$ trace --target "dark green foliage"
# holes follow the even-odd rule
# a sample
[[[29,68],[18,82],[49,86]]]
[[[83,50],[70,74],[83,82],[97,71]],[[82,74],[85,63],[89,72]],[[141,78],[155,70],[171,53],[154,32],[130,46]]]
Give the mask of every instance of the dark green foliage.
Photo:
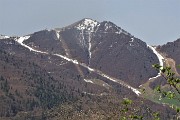
[[[133,110],[133,105],[132,107],[133,101],[127,98],[124,98],[123,102],[122,100],[123,109],[121,110],[122,116],[120,119],[121,120],[135,119],[142,120],[143,118],[143,116],[139,115],[137,115],[137,111],[135,110]]]
[[[180,112],[180,108],[176,108],[176,112],[179,113]]]
[[[161,93],[161,86],[159,85],[154,89],[158,92]]]
[[[143,102],[139,104],[136,104],[133,102],[134,101],[127,98],[125,98],[122,102],[122,106],[123,106],[121,111],[121,115],[120,120],[140,120],[149,119],[156,120],[160,120],[160,116],[159,112],[156,112],[149,107],[143,104]],[[140,108],[137,108],[138,107]]]
[[[152,66],[154,67],[154,68],[161,71],[161,75],[164,77],[167,82],[167,84],[174,89],[175,89],[175,92],[173,91],[164,91],[162,90],[160,85],[155,88],[155,90],[162,94],[170,99],[174,99],[175,98],[180,100],[175,93],[176,92],[180,95],[180,88],[179,86],[180,82],[180,78],[176,77],[174,72],[172,72],[171,67],[167,67],[163,68],[163,67],[157,64],[156,64]]]
[[[154,120],[160,120],[160,117],[159,119],[160,115],[158,112],[154,112],[153,114],[154,118]]]

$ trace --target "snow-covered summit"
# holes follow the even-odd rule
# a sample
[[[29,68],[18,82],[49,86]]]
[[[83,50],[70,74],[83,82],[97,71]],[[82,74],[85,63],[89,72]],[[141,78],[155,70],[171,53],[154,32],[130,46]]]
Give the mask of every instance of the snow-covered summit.
[[[78,23],[76,27],[78,30],[87,30],[93,32],[96,26],[98,26],[99,22],[96,21],[88,18],[86,18],[84,19],[79,22]]]

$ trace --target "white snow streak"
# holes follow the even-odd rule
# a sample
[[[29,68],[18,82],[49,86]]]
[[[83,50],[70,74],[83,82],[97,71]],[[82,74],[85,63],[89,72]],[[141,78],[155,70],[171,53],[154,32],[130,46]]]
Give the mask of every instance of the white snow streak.
[[[83,63],[78,63],[78,61],[76,60],[71,59],[64,56],[57,54],[53,54],[60,57],[75,64],[79,64],[79,65],[84,67],[93,72],[94,72],[99,75],[112,81],[122,85],[123,86],[130,89],[139,96],[141,93],[140,91],[134,88],[122,81],[115,78],[109,76],[98,70],[91,68],[85,64]]]
[[[38,53],[49,54],[46,52],[44,52],[36,50],[24,44],[23,41],[27,40],[30,36],[25,36],[21,37],[15,40],[18,42],[18,43],[26,48],[27,48],[31,51],[33,51]]]
[[[158,58],[160,66],[164,67],[163,66],[163,62],[164,60],[163,56],[158,53],[155,48],[149,45],[146,46],[152,50],[155,55],[156,53],[156,55]],[[157,78],[161,76],[161,71],[159,71],[158,75],[154,77],[150,78],[149,79],[149,80]]]
[[[114,78],[111,77],[102,73],[100,74],[98,74],[112,81],[120,84],[125,87],[130,89],[139,96],[141,93],[140,91],[134,88],[129,85],[126,84],[126,83],[118,81],[118,79]]]
[[[20,43],[24,43],[22,42],[26,40],[29,39],[30,36],[24,36],[19,38],[16,40]]]
[[[125,83],[125,82],[115,78],[109,76],[98,70],[94,69],[90,67],[84,63],[80,63],[76,60],[71,59],[65,56],[58,54],[51,54],[57,56],[68,61],[73,63],[84,67],[93,72],[94,72],[99,75],[110,80],[119,84],[125,87],[130,89],[136,94],[139,96],[141,93],[140,91],[136,89]],[[48,54],[47,52],[39,51],[32,48],[24,44],[23,41],[29,38],[29,36],[24,36],[26,37],[21,37],[18,39],[16,41],[23,46],[27,48],[31,51],[33,51],[39,53]]]
[[[93,81],[86,79],[83,80],[86,82],[88,82],[93,84]]]
[[[89,32],[88,47],[89,57],[91,60],[91,32]],[[90,64],[90,59],[89,62]]]
[[[60,39],[60,36],[59,31],[56,31],[56,35],[58,40]]]
[[[82,93],[89,95],[96,96],[96,94],[85,92]],[[98,96],[98,95],[97,94],[97,96]]]
[[[93,72],[96,71],[92,68],[91,68],[84,63],[79,63],[80,65],[88,69],[89,71]]]
[[[76,61],[78,60],[69,59],[68,57],[58,54],[52,54],[54,55],[62,58],[66,60],[75,64],[80,64]]]

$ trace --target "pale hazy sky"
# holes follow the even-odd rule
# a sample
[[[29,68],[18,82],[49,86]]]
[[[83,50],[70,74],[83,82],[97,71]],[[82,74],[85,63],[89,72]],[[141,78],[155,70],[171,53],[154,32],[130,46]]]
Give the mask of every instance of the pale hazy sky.
[[[100,22],[105,21],[111,21],[122,28],[129,32],[136,37],[146,42],[151,45],[158,44],[163,44],[169,41],[173,41],[180,37],[180,0],[0,0],[0,34],[7,35],[18,35],[20,36],[35,32],[44,29],[51,29],[59,27],[63,27],[85,18],[91,18]]]

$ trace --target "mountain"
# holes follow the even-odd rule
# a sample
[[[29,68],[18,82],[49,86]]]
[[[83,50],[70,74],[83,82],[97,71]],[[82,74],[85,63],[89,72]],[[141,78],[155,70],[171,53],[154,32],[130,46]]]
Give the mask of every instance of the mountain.
[[[27,39],[24,43],[33,48],[41,51],[50,52],[54,54],[59,54],[64,55],[70,58],[74,59],[91,67],[102,71],[102,72],[107,74],[111,76],[125,81],[135,87],[137,87],[144,82],[149,78],[155,76],[157,73],[151,66],[156,63],[158,63],[158,58],[148,46],[142,41],[134,37],[119,27],[112,23],[107,21],[99,23],[90,19],[85,19],[62,29],[56,30],[46,31],[48,30],[38,32],[31,35],[29,39]],[[91,78],[89,74],[86,73],[89,71],[83,70],[79,70],[80,75]],[[135,70],[139,69],[140,71]]]
[[[126,97],[133,99],[135,104],[139,104],[143,108],[151,108],[151,109],[160,111],[162,114],[161,118],[173,117],[174,111],[165,105],[157,104],[145,99],[143,104],[141,103],[143,96],[140,87],[144,87],[147,81],[161,77],[158,71],[152,68],[152,65],[158,63],[164,66],[164,57],[158,51],[164,51],[163,46],[156,49],[137,38],[113,23],[108,21],[98,22],[91,19],[83,19],[64,28],[57,28],[50,30],[44,30],[20,37],[9,37],[1,36],[0,41],[0,78],[1,88],[0,93],[2,110],[0,108],[0,116],[3,117],[13,119],[24,119],[28,116],[37,119],[105,119],[109,118],[116,119],[121,115],[119,112],[122,107],[119,103]],[[138,113],[148,114],[147,109],[138,110]],[[174,55],[178,59],[172,58],[178,61],[179,57],[174,54],[169,53],[169,55]],[[152,116],[151,115],[146,118],[151,120]],[[138,106],[134,105],[134,109],[138,109]],[[82,118],[77,118],[79,114]],[[89,116],[84,118],[83,116]]]

